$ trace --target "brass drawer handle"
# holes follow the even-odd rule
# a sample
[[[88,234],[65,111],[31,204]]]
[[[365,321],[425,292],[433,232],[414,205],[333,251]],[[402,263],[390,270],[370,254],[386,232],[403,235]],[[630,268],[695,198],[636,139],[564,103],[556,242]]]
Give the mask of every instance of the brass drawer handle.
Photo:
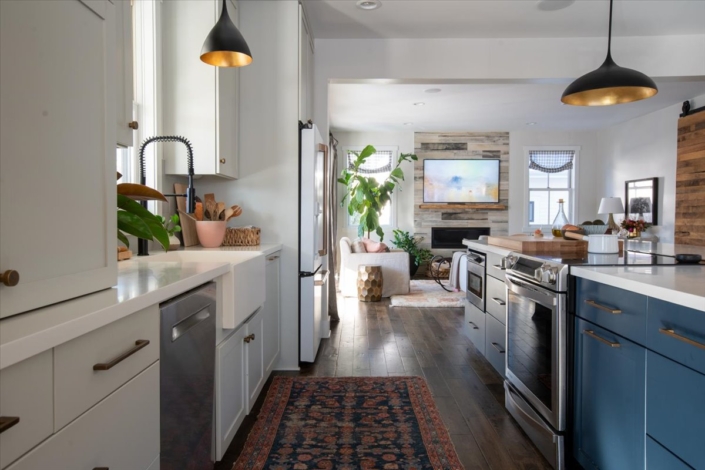
[[[594,333],[594,331],[590,330],[583,330],[583,334],[585,334],[603,343],[608,345],[613,348],[617,348],[621,347],[621,344],[617,342],[612,342],[601,337]]]
[[[502,265],[493,265],[493,267],[499,270],[505,271],[506,269],[507,268],[500,266]]]
[[[592,300],[585,300],[585,303],[593,307],[607,312],[613,314],[621,314],[622,310],[609,307],[601,305],[596,302]]]
[[[1,433],[9,429],[14,426],[20,422],[20,418],[18,417],[12,417],[0,416],[0,433]]]
[[[505,352],[505,351],[498,343],[492,342],[491,344],[500,354],[504,354]]]
[[[267,261],[273,261],[279,258],[279,256],[277,255],[275,256],[274,256],[267,258]]]
[[[496,298],[492,298],[493,301],[501,306],[505,306],[506,304],[506,302],[501,299]]]
[[[0,274],[0,281],[6,286],[11,287],[15,286],[19,283],[20,277],[19,273],[14,270],[6,270]]]
[[[472,324],[473,329],[479,329],[479,328],[474,322],[470,321],[468,322],[471,326]]]
[[[131,129],[136,130],[139,128],[139,125],[137,121],[132,121],[128,123],[128,127]]]
[[[244,340],[245,343],[249,343],[254,340],[255,340],[255,335],[254,333],[245,337]]]
[[[116,365],[145,347],[150,344],[150,340],[137,340],[134,347],[107,363],[99,363],[94,365],[93,368],[94,371],[102,371],[109,370]]]
[[[94,467],[93,470],[110,470],[109,467]]]
[[[705,344],[698,342],[676,333],[673,329],[659,328],[659,332],[663,334],[701,349],[705,349]]]

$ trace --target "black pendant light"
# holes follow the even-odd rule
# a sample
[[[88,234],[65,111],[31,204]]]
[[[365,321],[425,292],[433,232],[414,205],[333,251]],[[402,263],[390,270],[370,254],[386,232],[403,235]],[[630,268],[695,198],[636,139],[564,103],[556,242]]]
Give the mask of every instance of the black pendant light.
[[[611,57],[612,13],[613,0],[610,0],[609,29],[608,49],[607,56],[604,62],[599,68],[580,77],[571,83],[564,91],[561,100],[564,104],[579,106],[606,106],[632,102],[650,98],[658,93],[658,89],[654,81],[646,75],[638,71],[618,66]]]
[[[249,48],[243,36],[230,19],[227,9],[227,4],[228,0],[223,0],[223,7],[221,15],[218,21],[208,35],[203,45],[201,53],[200,59],[207,64],[219,67],[237,67],[249,65],[252,61],[252,56]]]

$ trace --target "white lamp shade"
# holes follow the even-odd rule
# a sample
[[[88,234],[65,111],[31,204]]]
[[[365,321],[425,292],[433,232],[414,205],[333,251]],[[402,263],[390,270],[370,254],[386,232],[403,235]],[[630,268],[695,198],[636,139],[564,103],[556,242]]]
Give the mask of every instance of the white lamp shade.
[[[625,212],[624,207],[622,201],[620,197],[606,197],[601,199],[601,202],[598,210],[598,214],[623,213]]]

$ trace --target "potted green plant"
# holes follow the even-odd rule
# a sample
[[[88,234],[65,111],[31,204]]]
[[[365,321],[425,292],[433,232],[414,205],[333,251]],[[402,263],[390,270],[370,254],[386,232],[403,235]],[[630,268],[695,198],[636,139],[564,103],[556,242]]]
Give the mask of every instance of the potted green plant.
[[[405,251],[409,254],[410,262],[410,275],[413,276],[417,271],[421,263],[429,261],[433,256],[432,252],[425,248],[421,248],[419,244],[423,239],[423,237],[413,237],[409,232],[396,229],[393,232],[394,236],[392,240],[394,246]]]
[[[129,240],[125,234],[133,235],[138,238],[157,241],[166,252],[169,248],[169,233],[162,220],[145,208],[137,201],[148,200],[155,200],[167,202],[166,198],[158,191],[143,185],[128,183],[117,184],[117,238],[129,249]]]
[[[348,212],[350,216],[356,213],[360,215],[358,230],[358,236],[362,236],[367,231],[367,238],[373,230],[383,241],[384,233],[379,223],[379,218],[385,205],[391,200],[391,196],[399,181],[404,179],[404,175],[400,166],[403,161],[418,161],[417,155],[400,153],[395,166],[388,177],[380,183],[374,177],[362,175],[360,168],[368,158],[376,153],[376,149],[369,144],[360,152],[353,152],[357,157],[351,169],[345,168],[337,182],[346,186],[347,190],[341,201],[341,207],[345,207],[345,202],[349,197]]]

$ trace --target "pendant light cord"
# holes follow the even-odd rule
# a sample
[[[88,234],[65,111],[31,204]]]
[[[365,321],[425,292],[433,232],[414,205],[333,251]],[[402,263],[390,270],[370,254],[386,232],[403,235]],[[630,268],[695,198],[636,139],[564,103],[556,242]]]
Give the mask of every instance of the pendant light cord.
[[[611,58],[611,46],[612,24],[613,2],[613,0],[610,0],[609,20],[608,41],[608,57]]]

